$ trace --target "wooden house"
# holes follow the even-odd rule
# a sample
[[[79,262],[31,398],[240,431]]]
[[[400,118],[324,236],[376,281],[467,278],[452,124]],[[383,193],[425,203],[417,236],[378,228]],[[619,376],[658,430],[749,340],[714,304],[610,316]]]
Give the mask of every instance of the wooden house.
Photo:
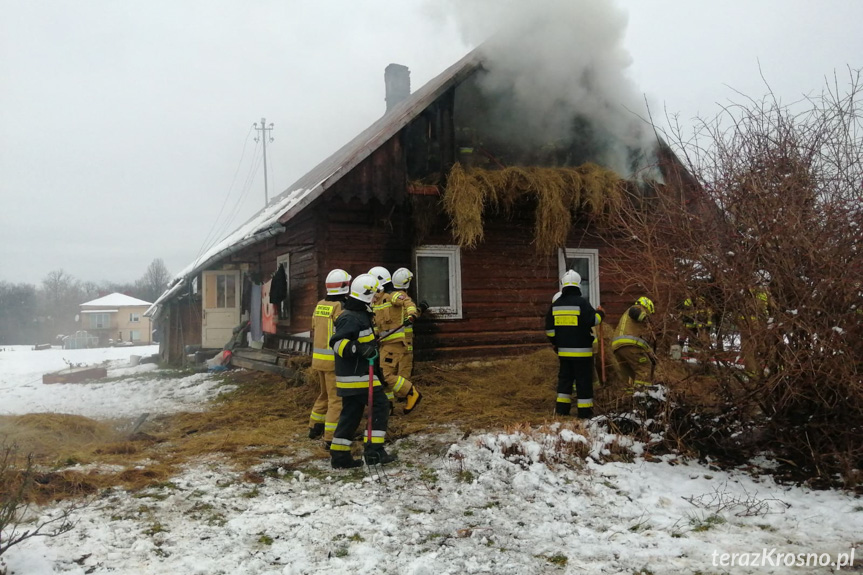
[[[271,201],[268,206],[182,271],[148,312],[157,319],[163,360],[177,361],[188,347],[222,348],[251,306],[247,292],[252,280],[268,279],[283,264],[288,280],[288,296],[279,307],[278,335],[309,334],[313,307],[324,294],[324,277],[336,267],[355,276],[381,264],[392,271],[404,265],[416,273],[411,295],[418,301],[427,300],[432,309],[415,327],[417,359],[499,356],[527,352],[547,345],[542,322],[563,271],[572,267],[581,273],[585,293],[595,305],[601,302],[613,319],[640,294],[617,279],[606,262],[627,257],[597,225],[596,220],[575,214],[561,246],[537,250],[537,201],[527,196],[499,210],[482,209],[482,235],[467,242],[443,204],[452,169],[494,171],[513,166],[579,167],[594,159],[583,139],[546,146],[524,145],[503,130],[489,128],[495,121],[482,90],[481,79],[486,72],[482,50],[475,50],[412,94],[406,68],[392,64],[385,73],[388,109],[385,115]],[[666,149],[667,164],[680,166]],[[276,338],[266,338],[265,347],[275,345]]]

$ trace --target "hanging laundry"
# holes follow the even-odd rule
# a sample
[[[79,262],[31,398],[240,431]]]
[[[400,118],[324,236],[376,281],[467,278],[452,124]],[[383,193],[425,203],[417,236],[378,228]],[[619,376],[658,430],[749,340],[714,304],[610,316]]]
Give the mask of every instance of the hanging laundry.
[[[288,297],[288,282],[287,275],[284,264],[280,264],[272,279],[272,284],[269,297],[269,302],[277,306]]]
[[[262,330],[266,333],[275,334],[277,330],[276,323],[277,319],[276,312],[276,306],[270,303],[272,280],[271,280],[263,284],[261,293],[262,299]]]
[[[251,323],[250,336],[252,341],[261,341],[263,336],[262,321],[263,308],[262,305],[262,285],[252,284],[250,292],[251,292],[250,317]]]

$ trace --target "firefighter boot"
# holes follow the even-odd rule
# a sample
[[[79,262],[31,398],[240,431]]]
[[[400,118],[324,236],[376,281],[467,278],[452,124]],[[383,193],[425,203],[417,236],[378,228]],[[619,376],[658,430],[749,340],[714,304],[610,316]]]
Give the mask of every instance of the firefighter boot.
[[[323,436],[325,425],[324,423],[315,423],[311,428],[310,426],[308,435],[309,439],[317,439]]]
[[[420,402],[422,398],[422,394],[417,389],[416,385],[413,384],[406,397],[406,403],[404,409],[404,414],[408,414],[415,409]]]
[[[594,415],[592,407],[580,407],[576,410],[578,411],[577,416],[582,419],[591,419]]]
[[[362,460],[354,459],[349,451],[331,451],[331,465],[333,469],[345,469],[361,467],[363,464]]]
[[[563,402],[556,402],[555,411],[555,415],[570,415],[571,411],[571,404]]]
[[[397,460],[397,455],[393,454],[392,455],[387,453],[382,445],[378,445],[370,448],[366,447],[364,454],[365,463],[371,466],[380,464],[381,465],[391,463]]]

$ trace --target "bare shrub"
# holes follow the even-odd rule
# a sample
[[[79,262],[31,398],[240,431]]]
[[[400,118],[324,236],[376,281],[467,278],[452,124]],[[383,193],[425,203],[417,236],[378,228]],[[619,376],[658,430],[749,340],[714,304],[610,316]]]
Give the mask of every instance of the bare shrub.
[[[679,124],[663,137],[685,166],[677,178],[668,177],[655,193],[625,206],[618,230],[645,264],[637,269],[619,269],[627,285],[637,285],[652,295],[657,306],[656,322],[665,346],[687,335],[681,305],[687,298],[712,311],[716,319],[714,338],[700,342],[701,362],[715,366],[716,391],[735,423],[757,424],[763,431],[755,448],[775,451],[808,476],[831,480],[839,473],[848,485],[858,481],[863,462],[863,373],[863,285],[863,161],[863,128],[859,101],[861,88],[859,71],[849,71],[848,79],[829,82],[821,94],[787,105],[771,94],[759,101],[741,96],[742,103],[725,106],[713,120],[699,120],[692,137],[685,137]]]
[[[69,531],[75,526],[71,518],[74,507],[67,507],[57,513],[52,517],[34,519],[28,516],[30,509],[30,496],[36,477],[31,456],[24,457],[20,455],[14,445],[0,444],[0,557],[13,546],[27,539],[38,536],[53,537]]]
[[[757,493],[750,493],[744,488],[742,494],[732,493],[728,488],[727,481],[720,486],[715,487],[713,492],[682,498],[695,507],[709,511],[711,515],[731,514],[736,517],[761,517],[771,514],[784,513],[791,507],[788,503],[776,498],[760,498]]]

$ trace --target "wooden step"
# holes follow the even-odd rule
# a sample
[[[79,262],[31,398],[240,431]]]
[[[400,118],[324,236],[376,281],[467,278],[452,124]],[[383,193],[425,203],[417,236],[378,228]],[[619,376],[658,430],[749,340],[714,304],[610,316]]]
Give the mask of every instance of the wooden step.
[[[241,357],[235,354],[231,360],[231,365],[235,367],[267,372],[277,374],[287,379],[293,379],[299,381],[302,379],[299,373],[291,368],[285,367],[262,361]]]

